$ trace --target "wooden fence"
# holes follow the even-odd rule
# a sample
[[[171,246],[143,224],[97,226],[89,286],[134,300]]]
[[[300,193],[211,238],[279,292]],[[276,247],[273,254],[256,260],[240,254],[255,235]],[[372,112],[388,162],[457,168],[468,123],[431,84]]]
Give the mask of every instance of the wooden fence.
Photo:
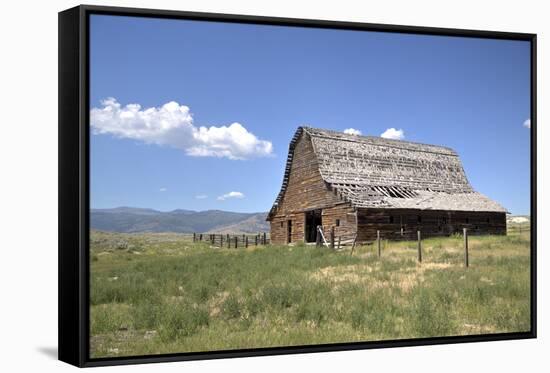
[[[344,246],[351,245],[354,247],[356,243],[357,235],[356,233],[345,235],[336,236],[334,228],[332,226],[329,232],[324,232],[321,226],[317,226],[316,245],[319,246],[324,245],[333,249],[337,250],[343,248]]]
[[[205,242],[210,243],[211,246],[223,248],[245,248],[252,246],[266,245],[270,243],[270,239],[265,232],[253,235],[241,234],[242,235],[219,234],[213,234],[193,233],[193,242]]]
[[[347,245],[350,241],[352,245],[350,254],[352,256],[357,242],[357,235],[350,236],[351,240],[346,236],[342,236],[336,237],[334,227],[332,227],[328,233],[323,231],[322,226],[317,226],[316,246],[320,246],[324,245],[333,249],[337,250],[343,247],[343,237]],[[468,237],[470,233],[467,228],[463,228],[462,232],[464,253],[464,266],[469,268],[469,260]],[[417,261],[422,264],[423,256],[422,241],[423,239],[421,230],[417,230],[416,233],[417,243],[416,247],[417,253]],[[375,241],[366,243],[367,245],[371,245],[375,244],[378,257],[382,257],[381,243],[382,239],[380,230],[377,230],[377,237]],[[403,233],[402,229],[401,233]]]

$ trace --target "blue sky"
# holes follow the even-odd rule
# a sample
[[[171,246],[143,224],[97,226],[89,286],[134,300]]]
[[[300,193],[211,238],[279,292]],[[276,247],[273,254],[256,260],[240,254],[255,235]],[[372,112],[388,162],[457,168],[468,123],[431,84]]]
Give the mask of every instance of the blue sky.
[[[91,207],[96,208],[123,206],[148,207],[165,211],[180,208],[197,210],[216,209],[248,212],[269,210],[280,188],[290,139],[299,125],[339,130],[354,128],[366,135],[380,135],[390,128],[403,131],[405,140],[449,146],[459,153],[467,175],[475,189],[497,201],[514,214],[529,214],[530,166],[529,162],[530,130],[524,124],[530,115],[530,49],[529,42],[250,25],[92,15],[90,31],[92,133],[91,140]]]

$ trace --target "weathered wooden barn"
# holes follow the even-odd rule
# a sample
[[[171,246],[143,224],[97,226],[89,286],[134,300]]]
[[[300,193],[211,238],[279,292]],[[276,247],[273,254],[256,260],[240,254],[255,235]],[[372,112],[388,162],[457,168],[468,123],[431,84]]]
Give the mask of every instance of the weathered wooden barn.
[[[342,237],[356,236],[357,242],[367,242],[375,239],[378,229],[383,239],[414,239],[419,229],[424,237],[450,235],[467,227],[472,234],[506,234],[506,211],[502,206],[474,190],[468,181],[457,153],[450,148],[376,137],[352,135],[328,130],[305,127],[299,127],[291,142],[282,187],[267,218],[271,226],[271,239],[273,243],[315,242],[318,224],[327,232],[334,227],[335,235]]]

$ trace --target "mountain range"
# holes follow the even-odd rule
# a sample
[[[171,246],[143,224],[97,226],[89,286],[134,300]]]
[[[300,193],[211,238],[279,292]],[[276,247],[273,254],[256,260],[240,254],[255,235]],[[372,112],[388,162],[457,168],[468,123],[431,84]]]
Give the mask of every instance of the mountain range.
[[[146,232],[205,233],[256,233],[269,231],[269,224],[265,221],[267,213],[263,212],[255,213],[242,213],[217,210],[197,211],[181,209],[165,212],[146,208],[118,207],[107,209],[91,209],[90,216],[90,228],[99,230],[125,233]]]

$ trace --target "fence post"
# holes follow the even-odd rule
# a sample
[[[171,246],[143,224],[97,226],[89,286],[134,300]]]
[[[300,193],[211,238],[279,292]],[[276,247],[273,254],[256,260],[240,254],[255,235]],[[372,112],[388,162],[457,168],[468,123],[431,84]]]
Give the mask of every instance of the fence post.
[[[227,248],[229,249],[231,245],[231,240],[229,236],[229,233],[227,236]]]
[[[202,232],[199,237],[199,240],[202,242],[203,237]]]
[[[266,237],[266,232],[264,232],[263,235],[263,244],[266,245],[267,244]]]
[[[316,246],[319,247],[321,246],[321,241],[320,230],[320,226],[317,226],[316,231]]]
[[[464,246],[465,252],[464,261],[465,267],[469,267],[469,262],[468,243],[468,237],[467,228],[463,228],[464,242]]]
[[[334,249],[335,247],[335,230],[334,226],[331,227],[330,236],[330,241],[331,249]]]
[[[255,246],[259,245],[258,244],[258,235],[255,235]]]
[[[245,239],[245,248],[248,248],[248,236],[246,236]]]
[[[235,238],[234,247],[236,250],[238,246],[238,238],[237,236],[233,237]]]
[[[356,231],[352,245],[351,252],[350,251],[350,256],[353,255],[353,252],[356,245],[357,239],[357,233]]]
[[[224,247],[223,246],[223,234],[220,234],[220,248]]]
[[[378,256],[380,259],[381,255],[381,247],[380,232],[381,231],[377,230],[377,242]]]
[[[419,230],[417,231],[418,241],[418,262],[422,263],[422,255],[421,238],[421,231]]]
[[[196,233],[193,233],[193,242],[196,242]]]

